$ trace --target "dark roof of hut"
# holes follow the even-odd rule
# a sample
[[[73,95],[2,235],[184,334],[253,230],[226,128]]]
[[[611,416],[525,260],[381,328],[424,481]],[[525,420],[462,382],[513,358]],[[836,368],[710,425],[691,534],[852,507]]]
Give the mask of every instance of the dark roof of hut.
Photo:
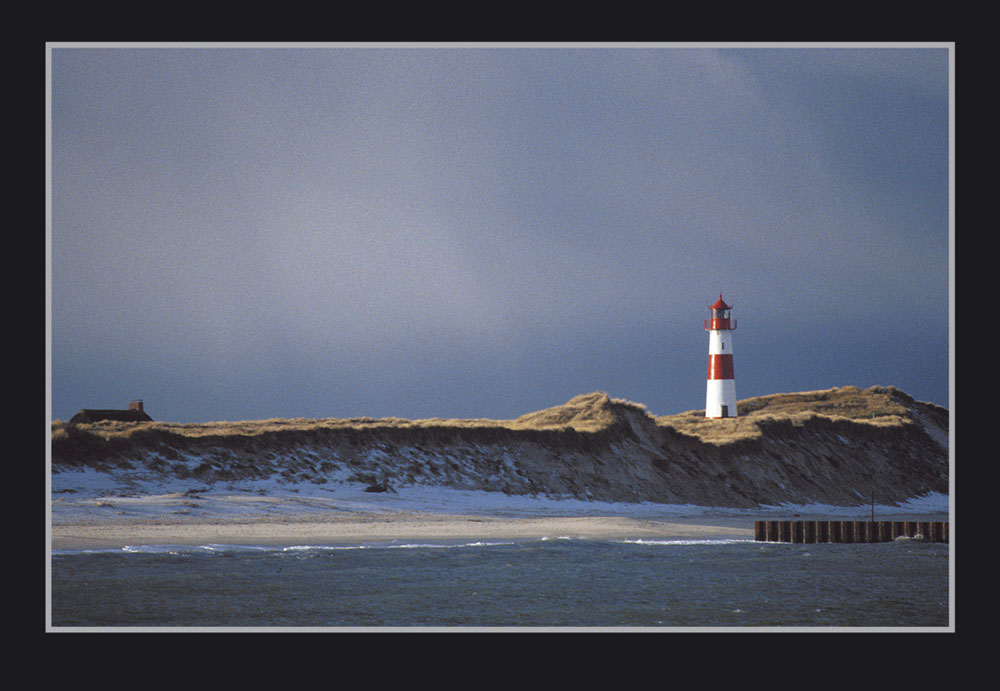
[[[69,423],[80,423],[95,422],[103,420],[107,420],[131,422],[137,422],[152,421],[152,418],[144,412],[135,409],[121,410],[89,409],[82,409],[70,419]]]

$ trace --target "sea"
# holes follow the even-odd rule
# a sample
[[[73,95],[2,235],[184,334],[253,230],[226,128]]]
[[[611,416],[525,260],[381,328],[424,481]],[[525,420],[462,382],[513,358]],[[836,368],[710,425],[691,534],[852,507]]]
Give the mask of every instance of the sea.
[[[300,629],[449,629],[458,627],[482,629],[661,629],[878,628],[947,628],[950,622],[949,545],[910,540],[875,544],[779,544],[736,539],[682,540],[598,540],[554,539],[436,544],[407,542],[345,546],[250,547],[227,545],[135,547],[124,550],[61,552],[51,555],[51,622],[54,627],[191,627],[204,630],[218,627]]]
[[[369,542],[337,545],[134,545],[121,549],[52,551],[49,555],[48,612],[51,630],[404,631],[496,630],[503,631],[762,631],[949,631],[953,625],[953,545],[908,539],[872,544],[795,544],[758,542],[738,536],[707,539],[587,539],[553,536],[544,539]],[[425,509],[432,506],[467,514],[476,510],[492,515],[629,515],[670,519],[670,507],[547,501],[515,506],[491,493],[449,493],[449,501],[438,497],[367,496],[366,511],[382,500],[389,509]],[[908,506],[878,507],[880,520],[914,520],[915,515],[947,521],[947,497],[929,497]],[[769,507],[754,514],[817,517],[830,514],[837,507]],[[692,516],[697,507],[675,507],[677,515]],[[701,507],[704,516],[733,513]]]

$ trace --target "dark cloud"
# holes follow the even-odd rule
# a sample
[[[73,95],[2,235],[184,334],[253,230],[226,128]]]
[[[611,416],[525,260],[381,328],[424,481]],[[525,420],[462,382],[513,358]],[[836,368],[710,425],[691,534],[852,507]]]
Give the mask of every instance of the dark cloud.
[[[938,50],[466,49],[226,49],[55,48],[52,53],[52,415],[66,419],[81,407],[113,407],[142,396],[155,418],[177,420],[359,415],[511,417],[596,389],[644,403],[659,414],[698,408],[704,405],[705,307],[720,292],[736,305],[738,396],[848,384],[896,384],[922,399],[948,404],[947,51]]]

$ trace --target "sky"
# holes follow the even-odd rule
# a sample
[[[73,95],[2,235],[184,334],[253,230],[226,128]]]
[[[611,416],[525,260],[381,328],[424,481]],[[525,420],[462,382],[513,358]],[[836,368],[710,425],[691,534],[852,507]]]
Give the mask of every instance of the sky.
[[[185,422],[303,417],[512,418],[597,390],[644,405],[655,416],[705,408],[708,338],[703,323],[719,294],[733,307],[737,398],[847,386],[893,385],[918,399],[949,407],[951,249],[950,166],[950,44],[868,46],[627,44],[145,45],[49,44],[47,300],[50,415],[64,421],[83,408],[122,408],[139,398],[154,420]]]

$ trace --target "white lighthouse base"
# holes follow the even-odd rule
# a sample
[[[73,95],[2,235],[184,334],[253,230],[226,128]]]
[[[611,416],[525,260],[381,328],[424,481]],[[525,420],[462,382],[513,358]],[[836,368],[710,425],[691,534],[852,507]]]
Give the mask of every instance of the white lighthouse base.
[[[712,418],[737,417],[737,405],[735,385],[735,379],[709,379],[707,383],[706,406],[705,417]]]

